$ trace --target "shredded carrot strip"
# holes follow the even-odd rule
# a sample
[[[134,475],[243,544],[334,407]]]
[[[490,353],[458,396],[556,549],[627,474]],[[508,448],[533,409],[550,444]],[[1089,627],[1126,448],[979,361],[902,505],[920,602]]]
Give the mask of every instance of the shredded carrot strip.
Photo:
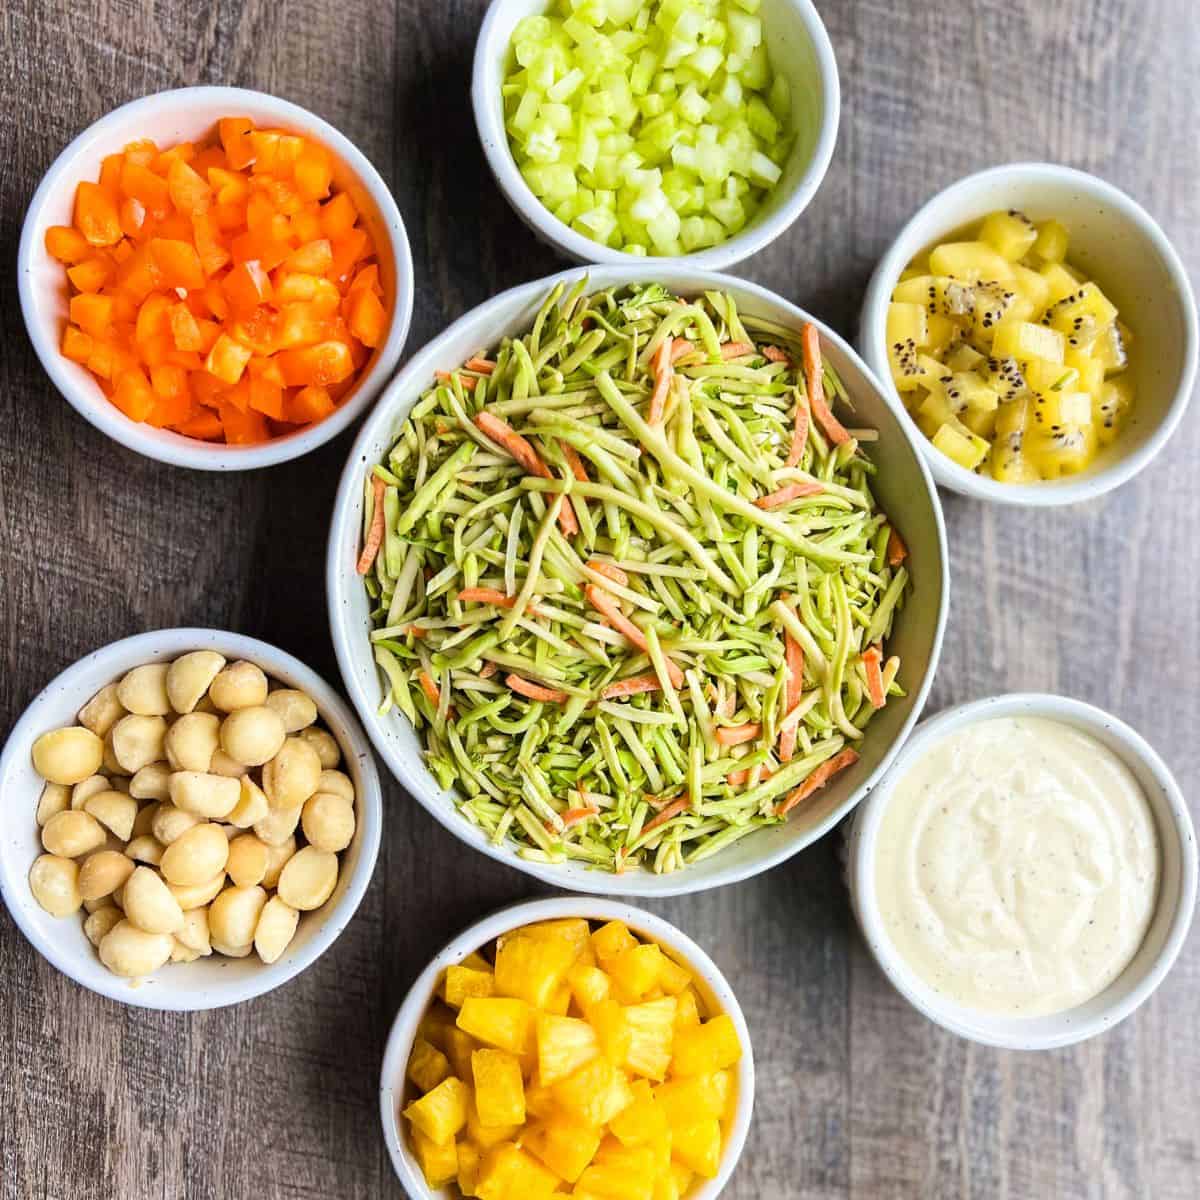
[[[850,748],[846,748],[817,768],[776,807],[776,816],[785,817],[794,807],[825,786],[832,777],[840,771],[858,761],[858,753]]]
[[[586,565],[592,570],[623,586],[628,586],[629,578],[626,572],[614,564],[591,558]]]
[[[675,338],[672,342],[670,353],[670,362],[673,364],[682,358],[694,352],[695,348],[692,342],[687,339],[681,338]]]
[[[767,345],[762,348],[763,357],[772,362],[790,362],[789,356],[779,347],[772,345]]]
[[[734,746],[756,739],[761,733],[761,725],[756,722],[749,722],[739,726],[728,726],[718,727],[715,732],[715,738],[721,744],[727,746]]]
[[[800,701],[802,689],[803,666],[804,660],[803,647],[785,630],[785,659],[787,672],[785,687],[785,710],[790,713]],[[790,761],[794,753],[797,736],[797,728],[795,724],[783,729],[780,734],[778,755],[782,763]]]
[[[384,538],[384,517],[383,502],[386,485],[383,479],[373,473],[372,477],[373,501],[372,521],[361,554],[357,563],[357,572],[364,576],[370,569]]]
[[[907,547],[893,524],[890,529],[886,550],[887,563],[891,566],[896,566],[903,562],[908,554]]]
[[[564,703],[567,698],[567,693],[560,690],[548,688],[524,679],[516,674],[510,673],[505,678],[506,685],[515,692],[530,699],[552,703]]]
[[[466,369],[474,371],[481,374],[490,376],[494,372],[496,365],[494,362],[484,357],[472,357],[466,361],[464,365]]]
[[[656,674],[651,673],[642,675],[629,677],[609,684],[601,691],[601,699],[607,700],[641,693],[662,690]]]
[[[851,436],[832,413],[825,400],[821,351],[818,331],[814,325],[806,324],[802,332],[803,365],[809,400],[813,415],[833,444],[840,445],[851,440]]]
[[[822,484],[814,482],[797,482],[786,486],[772,493],[757,498],[754,502],[755,506],[767,510],[778,508],[796,499],[822,493],[824,489]]]
[[[553,476],[537,451],[529,441],[514,431],[505,421],[484,410],[475,415],[475,424],[485,435],[502,446],[529,474],[550,480]],[[579,534],[579,527],[569,498],[565,498],[559,510],[559,523],[564,534],[569,537]]]
[[[598,610],[609,624],[640,649],[648,653],[648,643],[643,633],[621,610],[615,598],[595,584],[590,583],[585,586],[585,595],[591,605]],[[668,656],[666,660],[668,674],[672,685],[677,688],[683,688],[685,681],[682,672]]]
[[[581,457],[574,447],[566,443],[560,443],[560,449],[575,479],[581,482],[589,482],[589,477],[585,465]]]
[[[662,809],[642,827],[642,834],[649,832],[665,823],[680,813],[688,809],[690,805],[690,795],[684,793]]]
[[[436,683],[427,671],[423,670],[419,674],[419,683],[427,698],[436,708],[440,699],[440,692]]]
[[[461,589],[456,598],[463,603],[483,603],[505,608],[513,608],[516,598],[497,589],[482,587]]]
[[[873,708],[879,709],[885,706],[886,698],[881,669],[882,655],[881,647],[877,644],[863,652],[861,657],[864,665],[866,675],[869,700]]]
[[[424,638],[428,632],[426,629],[411,624],[406,631],[407,634],[415,638]]]
[[[727,784],[733,786],[743,786],[748,782],[752,773],[751,769],[744,768],[728,773],[725,778]],[[774,772],[765,766],[760,769],[759,780],[760,782],[770,777]]]
[[[567,828],[585,821],[599,813],[599,809],[591,805],[583,807],[570,809],[562,813],[560,817],[563,827]]]
[[[457,376],[462,386],[469,391],[474,390],[477,384],[476,378],[469,376],[462,376],[455,372],[450,372],[438,370],[434,373],[436,378],[443,383],[451,383],[453,379]]]
[[[661,422],[672,375],[671,360],[673,340],[664,339],[655,356],[654,363],[655,386],[650,399],[647,418],[648,424],[655,425]]]
[[[807,401],[804,397],[798,397],[796,407],[792,440],[786,462],[787,467],[794,467],[798,465],[802,457],[807,440],[809,425],[809,413]]]
[[[726,360],[755,353],[755,348],[753,344],[748,342],[731,341],[723,344],[721,348],[722,359]]]
[[[489,678],[496,673],[498,669],[497,664],[493,661],[487,660],[479,672],[479,677],[485,679]]]

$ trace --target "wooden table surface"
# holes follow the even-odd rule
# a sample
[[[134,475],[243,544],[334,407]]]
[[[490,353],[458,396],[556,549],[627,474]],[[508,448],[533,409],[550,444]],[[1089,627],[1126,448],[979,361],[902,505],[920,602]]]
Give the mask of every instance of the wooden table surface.
[[[349,437],[282,468],[223,478],[187,473],[134,456],[86,425],[58,396],[35,360],[19,319],[12,265],[24,209],[40,176],[72,136],[119,103],[161,89],[202,82],[247,85],[298,101],[331,121],[363,149],[393,187],[411,237],[418,281],[410,350],[494,292],[562,266],[511,214],[492,182],[477,143],[467,98],[472,49],[485,0],[246,0],[242,3],[8,0],[0,20],[0,215],[4,253],[0,355],[0,730],[6,730],[49,677],[96,646],[149,628],[192,623],[232,628],[276,642],[336,680],[321,586],[327,520]],[[1200,1189],[1200,937],[1193,936],[1167,983],[1130,1021],[1084,1046],[1043,1054],[996,1053],[950,1036],[919,1017],[884,981],[853,928],[832,836],[764,877],[714,892],[650,905],[700,941],[736,984],[753,1034],[759,1073],[754,1128],[727,1197],[825,1200],[927,1197],[1193,1200]],[[0,1196],[81,1200],[399,1197],[378,1127],[377,1075],[385,1034],[411,980],[449,936],[493,908],[543,891],[522,874],[469,852],[389,780],[384,847],[359,916],[317,965],[277,993],[227,1011],[189,1016],[137,1011],[84,992],[44,962],[0,912]],[[1043,158],[1088,168],[1129,191],[1159,218],[1195,277],[1200,267],[1200,142],[1192,126],[1200,104],[1200,27],[1192,0],[976,0],[931,6],[883,0],[827,0],[821,6],[840,62],[844,108],[835,161],[812,207],[784,237],[740,269],[851,333],[868,273],[902,220],[934,190],[988,163]],[[931,709],[1007,689],[1057,690],[1111,709],[1153,739],[1189,794],[1200,793],[1200,574],[1195,565],[1200,413],[1194,410],[1164,454],[1135,482],[1090,506],[1039,513],[987,507],[945,494],[955,591]],[[2,797],[6,820],[29,820],[19,797]]]

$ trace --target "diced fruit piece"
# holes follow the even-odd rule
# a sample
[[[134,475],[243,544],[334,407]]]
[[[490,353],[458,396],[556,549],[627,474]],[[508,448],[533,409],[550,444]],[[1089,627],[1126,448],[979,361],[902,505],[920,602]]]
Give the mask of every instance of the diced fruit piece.
[[[466,1125],[469,1088],[459,1079],[453,1076],[444,1080],[433,1089],[403,1109],[403,1116],[435,1144],[440,1145],[451,1142],[457,1133]]]
[[[609,1127],[614,1136],[627,1146],[635,1146],[656,1140],[669,1131],[666,1111],[657,1101],[649,1083],[642,1078],[631,1082],[631,1090],[634,1096],[633,1102],[612,1120]]]
[[[520,1136],[522,1124],[484,1124],[479,1115],[473,1094],[468,1107],[466,1137],[482,1152],[505,1141],[512,1141]],[[527,1103],[526,1112],[530,1111]]]
[[[1091,346],[1091,356],[1101,365],[1105,378],[1117,374],[1125,370],[1128,365],[1128,346],[1131,339],[1130,330],[1119,321],[1114,321],[1101,332]]]
[[[1108,445],[1114,440],[1133,403],[1133,385],[1125,376],[1104,382],[1093,402],[1093,421],[1100,445]]]
[[[1017,262],[1025,256],[1033,245],[1038,236],[1037,228],[1024,214],[1013,209],[1006,212],[994,212],[985,219],[980,229],[979,238],[1010,262]]]
[[[596,1057],[569,1077],[556,1083],[552,1089],[555,1099],[568,1113],[593,1126],[604,1126],[633,1101],[633,1097],[628,1080],[623,1071],[612,1065],[605,1057]]]
[[[973,470],[982,462],[988,451],[989,445],[984,439],[964,428],[956,428],[949,423],[944,423],[937,430],[931,439],[934,446],[953,461],[968,470]]]
[[[627,1022],[624,1009],[615,998],[609,997],[593,1005],[586,1015],[596,1035],[600,1051],[608,1061],[616,1065],[623,1065],[628,1055],[632,1041],[632,1033]]]
[[[1069,239],[1068,231],[1062,223],[1053,219],[1045,222],[1038,228],[1037,235],[1033,245],[1033,250],[1045,263],[1061,263],[1066,257]]]
[[[894,350],[900,344],[911,344],[915,349],[926,344],[928,333],[926,308],[919,303],[903,303],[891,302],[888,307],[886,335],[889,347]]]
[[[468,997],[490,997],[494,991],[494,977],[490,968],[481,970],[463,965],[452,965],[447,968],[442,991],[445,1002],[452,1008],[459,1008]]]
[[[598,1129],[564,1114],[556,1113],[529,1128],[524,1137],[523,1146],[560,1177],[569,1183],[574,1183],[593,1159],[600,1144],[602,1135]]]
[[[488,1045],[506,1050],[522,1058],[532,1053],[534,1040],[534,1009],[522,999],[492,996],[487,998],[470,997],[465,1000],[457,1018],[458,1028]]]
[[[418,1128],[414,1127],[410,1132],[412,1139],[414,1153],[427,1183],[431,1188],[439,1189],[458,1175],[458,1151],[454,1141],[450,1140],[441,1145],[428,1137]]]
[[[1011,278],[1012,270],[1009,261],[1001,254],[981,240],[940,244],[930,254],[930,267],[933,274],[953,277],[973,283],[983,280],[992,281],[1005,281]]]
[[[1104,329],[1115,321],[1118,311],[1093,281],[1081,285],[1076,291],[1053,304],[1045,313],[1042,319],[1043,323],[1065,335],[1069,346],[1081,347],[1090,345]]]
[[[475,1051],[472,1055],[475,1106],[483,1125],[521,1124],[525,1121],[524,1089],[519,1058],[507,1051],[486,1048]]]
[[[252,355],[252,350],[222,332],[210,351],[205,361],[205,368],[209,373],[228,385],[236,384],[240,379]]]
[[[445,1038],[448,1031],[454,1028],[455,1014],[440,1003],[436,1003],[425,1013],[417,1029],[417,1038],[425,1039],[435,1047],[444,1051],[446,1047]]]
[[[685,1076],[707,1074],[731,1066],[740,1059],[742,1051],[736,1028],[728,1014],[721,1014],[695,1028],[678,1031],[675,1036],[671,1069],[674,1076]]]
[[[577,963],[568,974],[568,981],[574,1000],[581,1012],[587,1015],[592,1007],[611,995],[611,983],[605,971],[598,967],[581,963]]]
[[[457,1172],[456,1179],[458,1186],[464,1197],[475,1197],[478,1177],[482,1156],[480,1150],[467,1140],[459,1140],[457,1144]]]
[[[277,356],[287,385],[302,387],[311,384],[325,386],[342,382],[353,374],[354,368],[349,347],[339,341],[326,341],[313,346],[292,350],[281,351]]]
[[[675,1035],[675,1016],[677,1004],[675,997],[666,997],[629,1007],[624,1008],[625,1023],[630,1032],[630,1043],[624,1063],[633,1073],[658,1081],[664,1079],[672,1058],[672,1047]]]
[[[700,1006],[698,996],[694,988],[690,986],[677,996],[676,1029],[700,1024],[701,1018]]]
[[[654,1171],[651,1152],[646,1147],[624,1152],[627,1157],[605,1162],[596,1161],[581,1174],[573,1193],[576,1200],[653,1200]]]
[[[450,1075],[450,1065],[445,1055],[435,1046],[424,1038],[418,1037],[415,1041],[408,1065],[407,1076],[422,1092],[429,1092]]]
[[[454,1074],[463,1079],[469,1079],[471,1075],[471,1056],[475,1049],[479,1048],[479,1042],[465,1031],[452,1025],[445,1031],[443,1048],[449,1060]]]
[[[1075,277],[1062,263],[1052,262],[1042,267],[1039,273],[1045,283],[1047,291],[1045,304],[1050,305],[1070,295],[1077,289],[1079,281]]]
[[[607,968],[608,963],[624,950],[637,946],[637,939],[621,921],[611,921],[592,933],[591,938],[594,951],[601,966]]]
[[[659,978],[659,984],[665,993],[676,996],[683,992],[691,983],[692,977],[688,970],[664,952],[660,963]]]
[[[383,342],[386,333],[388,321],[387,311],[376,294],[368,288],[361,288],[347,300],[347,322],[352,333],[366,346],[377,347]]]
[[[570,1075],[597,1055],[599,1048],[596,1031],[585,1021],[573,1018],[542,1013],[537,1016],[536,1028],[539,1081],[548,1086]]]
[[[480,1167],[476,1184],[476,1195],[482,1200],[539,1200],[550,1195],[557,1187],[558,1177],[524,1150],[510,1143],[502,1143],[488,1152]]]
[[[672,1127],[672,1155],[691,1170],[706,1178],[714,1178],[719,1168],[721,1148],[721,1128],[718,1120],[714,1117],[700,1119],[689,1125]]]
[[[576,948],[569,942],[559,939],[535,937],[519,934],[507,938],[497,949],[495,967],[495,986],[499,994],[522,999],[537,1008],[545,1008],[551,995],[565,979],[577,956]]]
[[[653,943],[643,943],[618,953],[607,965],[607,971],[619,996],[627,1003],[639,1000],[658,984],[664,956],[659,946]]]
[[[654,1089],[655,1099],[672,1128],[686,1126],[706,1117],[722,1118],[726,1113],[732,1093],[732,1083],[728,1070],[721,1070],[709,1074],[673,1079]]]
[[[1039,359],[1052,363],[1062,363],[1065,347],[1063,335],[1055,330],[1042,325],[1021,321],[1005,321],[996,329],[993,345],[993,354],[1025,361],[1032,359]]]

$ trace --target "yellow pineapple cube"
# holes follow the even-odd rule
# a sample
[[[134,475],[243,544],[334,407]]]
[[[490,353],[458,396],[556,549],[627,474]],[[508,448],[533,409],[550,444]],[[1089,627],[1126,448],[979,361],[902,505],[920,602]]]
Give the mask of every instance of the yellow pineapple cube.
[[[461,1080],[453,1076],[444,1080],[430,1091],[403,1110],[403,1115],[417,1129],[436,1145],[443,1145],[452,1140],[466,1124],[470,1088]]]
[[[481,1121],[473,1095],[468,1106],[466,1133],[467,1139],[482,1153],[498,1144],[516,1139],[520,1133],[523,1126],[519,1124],[486,1125]]]
[[[443,1053],[423,1037],[417,1037],[407,1067],[407,1077],[423,1092],[429,1092],[451,1074],[450,1063]]]
[[[997,327],[993,343],[993,354],[1002,357],[1013,357],[1019,360],[1041,359],[1047,362],[1061,364],[1063,360],[1065,344],[1063,335],[1058,331],[1039,324],[1023,321],[1013,321],[1005,320]]]
[[[556,1113],[528,1129],[524,1137],[523,1146],[540,1159],[544,1164],[569,1183],[575,1183],[594,1157],[601,1141],[601,1131],[564,1113]]]
[[[609,1163],[593,1163],[581,1174],[572,1194],[576,1200],[653,1200],[654,1174],[632,1172],[626,1163],[619,1162]]]
[[[568,974],[567,980],[575,1003],[585,1016],[593,1006],[611,995],[611,983],[605,971],[596,966],[577,963]]]
[[[416,1036],[425,1040],[444,1052],[446,1048],[445,1041],[446,1032],[454,1027],[455,1014],[438,1000],[430,1008],[423,1017],[418,1027]]]
[[[654,1189],[652,1193],[652,1200],[681,1200],[682,1194],[679,1190],[674,1174],[669,1171],[656,1177],[654,1181]]]
[[[677,996],[689,986],[692,980],[691,974],[686,968],[664,953],[660,965],[658,984],[665,994]]]
[[[714,1117],[700,1119],[689,1125],[672,1127],[672,1156],[693,1172],[708,1178],[715,1177],[719,1168],[722,1135],[719,1121]]]
[[[1038,230],[1031,220],[1018,210],[992,212],[985,218],[979,232],[980,239],[1008,260],[1015,263],[1026,255],[1038,237]]]
[[[622,1065],[628,1056],[632,1041],[632,1034],[627,1022],[624,1009],[614,998],[608,998],[594,1005],[588,1014],[588,1019],[596,1034],[600,1051],[608,1061],[615,1065]]]
[[[1061,222],[1052,219],[1045,222],[1039,227],[1033,246],[1033,250],[1045,263],[1060,263],[1065,259],[1069,240],[1068,231]]]
[[[698,995],[693,987],[689,986],[677,996],[676,1027],[683,1028],[698,1025],[701,1020],[701,1008]]]
[[[525,1120],[525,1099],[520,1060],[508,1051],[484,1048],[472,1053],[475,1106],[482,1124],[490,1126],[523,1124]]]
[[[618,995],[625,1003],[633,1003],[641,999],[658,983],[664,957],[658,945],[650,943],[643,943],[620,952],[607,963],[606,968]]]
[[[471,997],[465,1000],[458,1016],[457,1025],[462,1030],[488,1045],[505,1050],[523,1058],[533,1052],[534,1010],[524,999],[494,996],[485,998]],[[496,982],[499,986],[499,971]]]
[[[446,1031],[444,1040],[445,1052],[449,1060],[453,1074],[464,1080],[471,1078],[471,1055],[481,1044],[475,1039],[458,1027],[451,1027]]]
[[[530,1155],[510,1142],[505,1142],[493,1147],[484,1158],[478,1173],[475,1195],[482,1200],[541,1200],[554,1192],[559,1178]]]
[[[584,918],[565,918],[532,923],[521,928],[518,933],[534,938],[564,941],[575,948],[575,963],[582,957],[589,963],[594,963],[590,942],[591,932],[589,922]]]
[[[675,1029],[676,997],[670,996],[640,1004],[624,1008],[625,1023],[630,1033],[630,1044],[623,1064],[634,1073],[658,1081],[663,1080],[671,1063]]]
[[[536,1070],[526,1084],[525,1091],[527,1117],[532,1118],[545,1119],[558,1111],[557,1102],[554,1098],[551,1088],[542,1081]]]
[[[655,1100],[672,1129],[688,1126],[700,1119],[710,1117],[721,1118],[727,1114],[733,1092],[732,1079],[728,1071],[718,1071],[710,1074],[674,1079],[654,1089]]]
[[[1079,282],[1069,269],[1059,262],[1053,262],[1043,266],[1039,272],[1046,285],[1046,293],[1045,306],[1052,305],[1074,293]]]
[[[631,1082],[631,1091],[634,1097],[633,1102],[611,1121],[609,1127],[612,1134],[625,1146],[635,1146],[655,1141],[670,1133],[666,1112],[658,1103],[649,1083],[642,1078]]]
[[[572,993],[568,984],[564,981],[553,992],[543,1010],[554,1015],[566,1016],[570,1010],[572,999]]]
[[[547,1007],[551,997],[565,979],[577,956],[575,946],[565,939],[552,937],[532,937],[520,932],[507,938],[497,951],[495,969],[495,989],[500,995],[520,999],[539,1009]]]
[[[622,922],[612,920],[591,934],[592,946],[599,964],[604,967],[621,952],[638,944],[637,939]]]
[[[672,1161],[670,1173],[673,1179],[679,1196],[683,1197],[687,1195],[692,1186],[694,1174],[691,1170],[682,1164]]]
[[[453,965],[447,968],[442,987],[442,996],[448,1006],[457,1010],[468,997],[488,997],[494,994],[495,988],[494,973],[490,970],[482,970],[460,965]]]
[[[633,1101],[633,1096],[628,1079],[623,1071],[599,1055],[567,1078],[553,1085],[552,1091],[559,1105],[570,1114],[593,1126],[602,1126],[607,1124]]]
[[[543,1013],[538,1015],[536,1022],[537,1053],[538,1061],[537,1071],[539,1081],[547,1087],[572,1074],[600,1052],[596,1031],[585,1020]]]
[[[473,951],[465,957],[459,965],[475,970],[485,972],[491,972],[493,969],[492,965],[479,951]]]
[[[708,1074],[733,1065],[741,1059],[742,1049],[736,1028],[728,1014],[721,1014],[697,1027],[678,1031],[675,1037],[671,1069],[674,1076],[688,1076]]]
[[[983,241],[965,241],[954,243],[944,243],[936,247],[930,254],[930,267],[933,274],[939,276],[948,276],[973,283],[983,280],[1005,282],[1013,276],[1010,261]]]
[[[430,1139],[418,1128],[411,1129],[413,1151],[428,1185],[435,1190],[456,1177],[458,1170],[458,1157],[456,1145],[453,1139],[443,1144],[439,1144]]]
[[[458,1186],[464,1197],[472,1197],[476,1195],[476,1187],[481,1159],[480,1150],[468,1140],[460,1140],[457,1144],[457,1180]]]

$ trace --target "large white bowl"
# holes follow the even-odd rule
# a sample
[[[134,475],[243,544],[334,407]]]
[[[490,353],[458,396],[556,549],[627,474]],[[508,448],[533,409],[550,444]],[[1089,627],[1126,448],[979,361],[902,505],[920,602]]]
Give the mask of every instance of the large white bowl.
[[[888,647],[901,656],[906,699],[889,703],[873,720],[861,749],[862,758],[786,824],[758,831],[711,858],[679,872],[660,875],[635,870],[618,875],[597,872],[581,864],[545,865],[522,859],[508,845],[496,847],[484,833],[455,811],[453,793],[440,787],[424,765],[419,738],[402,714],[376,715],[383,692],[369,641],[369,603],[355,566],[361,533],[364,472],[385,457],[415,401],[432,383],[434,370],[455,368],[481,348],[495,345],[503,336],[525,333],[549,290],[560,280],[568,286],[584,272],[577,269],[508,290],[470,312],[416,354],[394,380],[357,437],[341,480],[334,509],[327,560],[327,598],[334,645],[347,690],[384,762],[410,793],[456,836],[481,852],[562,888],[626,895],[673,895],[735,882],[782,862],[833,827],[878,780],[923,708],[939,654],[948,604],[948,564],[941,507],[913,437],[900,423],[896,405],[886,398],[853,350],[833,331],[768,290],[732,277],[663,263],[591,268],[589,285],[597,289],[655,280],[684,295],[715,289],[733,293],[740,310],[795,326],[811,319],[819,327],[827,360],[839,371],[856,406],[858,422],[879,429],[880,439],[868,451],[880,469],[873,486],[881,505],[894,518],[908,546],[914,585]]]
[[[144,633],[103,646],[62,672],[35,698],[12,730],[0,756],[0,795],[4,796],[5,818],[0,830],[0,892],[18,926],[35,948],[59,970],[90,990],[130,1005],[172,1011],[206,1010],[236,1003],[270,992],[308,967],[333,943],[354,914],[370,881],[380,842],[382,809],[381,788],[369,743],[350,708],[324,680],[292,655],[267,643],[235,633],[203,628],[178,628]],[[355,785],[356,832],[341,857],[340,875],[333,894],[320,910],[302,914],[296,934],[283,956],[266,966],[254,955],[239,960],[215,954],[184,964],[166,965],[147,980],[135,982],[109,973],[84,933],[81,914],[56,919],[40,907],[27,884],[30,867],[42,851],[35,812],[43,784],[31,762],[32,743],[45,731],[77,723],[76,714],[99,689],[141,663],[169,660],[195,649],[212,649],[231,660],[244,659],[259,664],[268,676],[305,692],[315,701],[320,717],[342,748],[343,767]]]
[[[1168,767],[1140,735],[1116,717],[1080,701],[1049,694],[1007,694],[963,704],[924,721],[895,760],[885,780],[855,815],[848,834],[848,876],[853,908],[873,956],[896,989],[926,1017],[960,1036],[989,1045],[1019,1050],[1051,1049],[1071,1044],[1107,1031],[1142,1004],[1162,981],[1178,955],[1191,923],[1197,896],[1197,850],[1195,833],[1185,800]],[[981,720],[1017,716],[1046,718],[1068,724],[1103,743],[1127,765],[1142,788],[1153,815],[1162,850],[1158,905],[1141,947],[1122,973],[1096,997],[1062,1012],[1033,1017],[1013,1017],[971,1009],[950,1002],[916,975],[893,945],[880,912],[876,888],[875,849],[889,799],[908,769],[942,739]]]
[[[784,233],[810,203],[827,171],[836,141],[840,111],[840,87],[833,49],[824,26],[811,0],[764,0],[757,15],[761,17],[773,70],[789,80],[794,114],[799,114],[795,142],[782,174],[760,210],[741,232],[719,245],[675,258],[650,257],[649,262],[685,262],[691,266],[720,270],[744,260]],[[508,63],[513,30],[523,17],[548,10],[548,0],[492,0],[477,39],[472,80],[472,100],[477,128],[487,161],[504,195],[522,221],[542,239],[575,261],[616,264],[646,261],[592,241],[558,219],[529,188],[515,162],[506,132],[501,87]]]
[[[1190,400],[1195,381],[1200,343],[1196,307],[1187,273],[1163,231],[1142,207],[1115,186],[1084,172],[1048,163],[1014,163],[984,170],[960,180],[934,196],[909,220],[878,264],[868,287],[861,312],[858,348],[896,406],[903,424],[922,450],[937,482],[972,498],[999,503],[1043,507],[1074,503],[1098,497],[1125,482],[1149,464],[1177,427]],[[1069,261],[1089,274],[1119,308],[1123,320],[1134,332],[1130,372],[1137,389],[1134,407],[1126,428],[1086,471],[1076,475],[1028,484],[1007,484],[965,469],[934,448],[906,412],[891,379],[886,342],[887,305],[901,272],[916,256],[996,210],[1018,209],[1036,221],[1058,217],[1070,231]]]
[[[669,956],[690,969],[710,1015],[725,1013],[732,1019],[745,1052],[736,1067],[738,1108],[727,1133],[717,1177],[695,1184],[686,1200],[716,1200],[733,1173],[742,1152],[750,1126],[754,1102],[755,1074],[750,1034],[733,989],[707,953],[671,923],[651,913],[622,903],[589,897],[540,899],[507,907],[482,920],[458,936],[438,954],[411,987],[392,1025],[381,1069],[380,1110],[384,1139],[396,1173],[412,1200],[451,1200],[457,1189],[430,1190],[410,1149],[399,1111],[410,1096],[405,1077],[417,1028],[434,998],[443,972],[504,933],[532,922],[573,917],[605,922],[619,920],[645,939],[659,943]]]
[[[325,121],[298,105],[255,91],[225,87],[192,87],[152,94],[119,107],[86,129],[62,151],[41,181],[29,205],[18,248],[18,285],[23,318],[38,357],[58,390],[85,419],[113,439],[147,457],[193,469],[224,471],[254,469],[294,459],[329,441],[351,425],[379,394],[397,365],[407,335],[413,304],[413,264],[404,225],[391,193],[370,161],[345,137]],[[282,128],[313,138],[332,153],[335,185],[351,195],[373,237],[385,292],[393,298],[391,322],[386,340],[376,348],[355,385],[329,417],[309,427],[261,444],[238,446],[210,443],[133,421],[110,402],[86,368],[64,357],[59,348],[67,321],[70,290],[64,267],[47,253],[43,239],[49,226],[71,225],[76,184],[98,178],[102,158],[141,138],[150,138],[162,147],[209,136],[220,117],[247,116],[260,126]]]

